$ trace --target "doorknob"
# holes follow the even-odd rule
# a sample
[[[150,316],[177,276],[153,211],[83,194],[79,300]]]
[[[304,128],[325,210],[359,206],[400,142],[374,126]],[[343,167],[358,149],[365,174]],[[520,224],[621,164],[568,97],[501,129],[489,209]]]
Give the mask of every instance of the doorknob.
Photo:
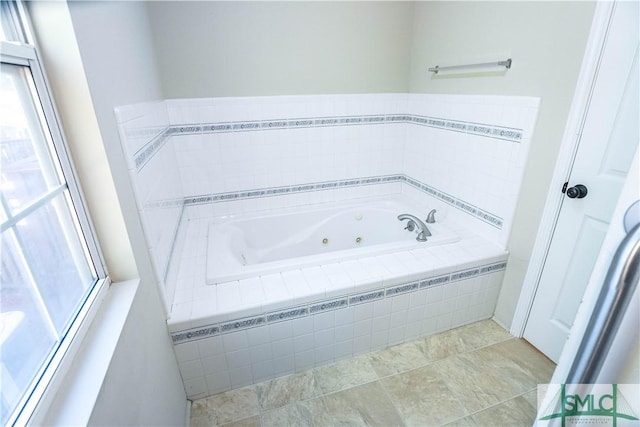
[[[583,198],[587,195],[588,191],[587,192],[587,187],[581,184],[578,184],[572,187],[571,187],[566,190],[566,193],[569,198]]]

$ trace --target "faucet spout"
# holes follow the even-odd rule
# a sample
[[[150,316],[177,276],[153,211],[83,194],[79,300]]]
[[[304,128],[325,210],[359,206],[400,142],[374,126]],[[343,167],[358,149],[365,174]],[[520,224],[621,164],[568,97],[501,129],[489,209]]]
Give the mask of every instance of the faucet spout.
[[[417,241],[427,241],[427,237],[432,235],[425,223],[421,220],[415,216],[410,214],[402,214],[397,217],[399,221],[408,220],[408,228],[411,232],[415,226],[419,227],[421,231],[416,238]],[[414,227],[411,227],[413,222]]]

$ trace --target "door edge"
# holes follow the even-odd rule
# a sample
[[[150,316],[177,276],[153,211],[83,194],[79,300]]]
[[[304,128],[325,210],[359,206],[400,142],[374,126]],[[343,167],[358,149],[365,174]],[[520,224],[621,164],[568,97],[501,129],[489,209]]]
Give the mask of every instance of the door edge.
[[[523,337],[526,325],[533,303],[560,211],[564,197],[560,190],[568,178],[577,149],[581,130],[589,105],[592,92],[616,2],[598,2],[595,9],[592,24],[574,94],[553,175],[534,245],[509,331],[513,335],[519,338]]]

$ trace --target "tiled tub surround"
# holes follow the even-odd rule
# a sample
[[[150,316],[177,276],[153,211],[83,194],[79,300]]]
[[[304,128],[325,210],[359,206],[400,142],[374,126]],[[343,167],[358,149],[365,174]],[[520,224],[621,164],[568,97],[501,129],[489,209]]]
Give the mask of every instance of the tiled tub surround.
[[[402,192],[415,190],[420,197],[435,197],[460,213],[460,220],[470,225],[485,214],[494,222],[480,232],[496,242],[506,244],[538,107],[538,99],[525,97],[461,96],[414,94],[373,94],[367,95],[305,96],[167,100],[171,125],[166,131],[175,145],[185,199],[207,200],[271,190],[285,190],[297,187],[339,184],[379,177],[395,178],[402,182]]]
[[[394,94],[173,100],[123,107],[115,111],[150,251],[172,315],[168,322],[188,396],[194,399],[343,359],[492,317],[507,258],[505,247],[539,101],[531,98]],[[230,215],[245,215],[383,195],[407,198],[424,205],[423,214],[436,207],[438,219],[462,238],[457,243],[331,263],[207,286],[205,279],[207,227],[212,219]]]
[[[151,255],[167,301],[171,305],[175,282],[166,278],[176,233],[185,206],[192,207],[190,217],[212,217],[221,212],[247,213],[280,207],[302,206],[327,201],[344,200],[347,193],[355,196],[404,193],[418,199],[428,198],[442,215],[449,216],[490,240],[504,246],[507,240],[527,152],[537,112],[538,99],[521,97],[429,95],[425,94],[372,94],[229,98],[171,100],[120,107],[116,111],[122,141]]]
[[[493,313],[506,264],[507,252],[457,224],[446,224],[462,239],[456,243],[339,262],[228,282],[214,286],[206,285],[205,273],[208,218],[193,218],[188,221],[179,243],[183,246],[177,278],[178,283],[169,325],[186,390],[190,398],[198,398],[345,359],[491,317]],[[188,206],[186,216],[191,217]]]
[[[184,210],[184,195],[181,184],[174,144],[166,144],[165,132],[169,125],[169,118],[165,102],[155,102],[117,109],[116,114],[121,139],[141,220],[155,272],[160,282],[161,294],[166,299],[165,303],[170,306],[176,283],[167,280],[169,265],[174,247],[175,238]],[[143,165],[136,166],[134,159],[150,145],[154,143],[157,148],[152,158]]]

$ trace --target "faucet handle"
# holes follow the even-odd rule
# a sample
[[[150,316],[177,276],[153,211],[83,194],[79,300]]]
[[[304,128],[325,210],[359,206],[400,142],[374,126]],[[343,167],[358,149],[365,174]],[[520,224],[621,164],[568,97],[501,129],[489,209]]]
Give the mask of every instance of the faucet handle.
[[[425,222],[428,223],[434,223],[436,222],[435,217],[436,209],[432,209],[428,214],[427,218]]]

